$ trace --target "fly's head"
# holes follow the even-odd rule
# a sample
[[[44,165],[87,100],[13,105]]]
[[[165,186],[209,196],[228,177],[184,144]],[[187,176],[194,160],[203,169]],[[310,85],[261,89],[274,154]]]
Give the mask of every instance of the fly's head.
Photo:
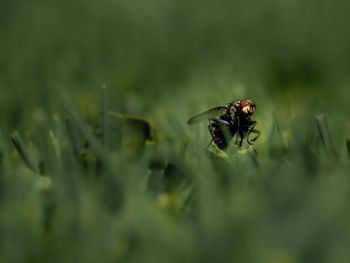
[[[246,99],[240,101],[240,106],[242,113],[248,117],[249,117],[253,114],[256,109],[256,105],[254,101]]]

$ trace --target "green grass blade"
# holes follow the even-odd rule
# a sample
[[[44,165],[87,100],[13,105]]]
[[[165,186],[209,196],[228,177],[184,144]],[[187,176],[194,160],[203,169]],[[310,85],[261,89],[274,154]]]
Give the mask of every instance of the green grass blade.
[[[35,166],[29,156],[27,151],[26,150],[19,134],[16,130],[11,136],[11,140],[15,147],[17,151],[28,168],[34,172],[37,172],[38,169]]]
[[[270,135],[268,140],[269,150],[269,155],[272,157],[276,157],[283,156],[287,154],[287,148],[283,141],[281,132],[276,112],[273,112],[272,115],[273,121],[271,130]]]
[[[322,121],[324,117],[324,115],[322,114],[318,115],[317,115],[315,119],[316,124],[318,133],[321,140],[322,145],[326,154],[330,153],[328,151],[328,150],[326,141],[324,133],[322,127]]]
[[[55,135],[53,131],[50,131],[49,133],[49,137],[51,142],[52,150],[53,150],[56,161],[60,164],[62,163],[62,158],[61,156],[62,152],[60,142],[58,138]]]
[[[82,134],[84,138],[86,138],[94,153],[95,154],[101,159],[105,159],[107,157],[103,148],[101,144],[96,138],[94,134],[93,134],[88,126],[79,116],[75,111],[71,105],[62,93],[58,93],[62,103],[70,115],[75,124],[78,131]],[[75,146],[77,146],[75,137],[71,137],[74,141]]]
[[[118,113],[109,112],[110,116],[114,118],[115,117],[120,120],[121,138],[121,149],[123,153],[126,156],[131,159],[137,159],[141,156],[144,151],[145,147],[147,143],[154,143],[154,138],[152,125],[150,121],[142,117],[136,116],[118,114]]]
[[[79,153],[81,148],[79,144],[78,135],[77,137],[77,132],[73,123],[71,119],[70,118],[66,118],[65,123],[66,121],[66,125],[68,136],[70,140],[72,147],[74,153]]]
[[[2,134],[0,129],[0,168],[1,168],[3,164],[4,154],[3,143],[2,138]]]
[[[337,156],[337,152],[334,145],[332,136],[330,132],[329,127],[327,120],[327,119],[324,114],[320,114],[315,117],[317,129],[322,143],[322,144],[326,154],[328,155]]]
[[[102,142],[104,147],[106,150],[108,143],[108,109],[107,90],[106,86],[105,84],[102,88],[101,110],[101,124]]]

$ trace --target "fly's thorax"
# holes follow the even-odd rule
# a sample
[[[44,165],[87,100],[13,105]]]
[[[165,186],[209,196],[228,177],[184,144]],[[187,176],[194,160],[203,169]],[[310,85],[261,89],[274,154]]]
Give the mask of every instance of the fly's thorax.
[[[232,121],[236,113],[236,111],[233,105],[232,104],[228,104],[227,106],[226,104],[226,109],[222,117],[221,118],[228,122],[232,124]]]
[[[240,121],[250,121],[252,116],[251,114],[247,114],[243,111],[239,111],[241,112],[237,115]]]

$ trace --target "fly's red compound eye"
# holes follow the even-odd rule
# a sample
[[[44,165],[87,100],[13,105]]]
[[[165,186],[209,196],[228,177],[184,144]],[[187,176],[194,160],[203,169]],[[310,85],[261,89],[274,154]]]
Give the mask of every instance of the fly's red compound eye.
[[[248,103],[253,110],[257,109],[256,108],[256,105],[254,101],[249,100],[249,103]]]

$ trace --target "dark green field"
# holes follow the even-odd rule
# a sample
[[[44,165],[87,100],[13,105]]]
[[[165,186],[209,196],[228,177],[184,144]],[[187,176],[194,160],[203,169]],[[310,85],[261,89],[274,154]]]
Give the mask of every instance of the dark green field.
[[[2,0],[0,4],[0,262],[143,262],[172,262],[345,263],[350,262],[350,66],[349,1],[253,0],[249,1],[119,0],[34,1]],[[207,146],[210,140],[207,123],[189,126],[186,121],[192,116],[213,107],[248,97],[256,102],[257,110],[253,116],[262,135],[254,145],[257,155],[244,143],[241,149],[232,144],[226,153]]]

